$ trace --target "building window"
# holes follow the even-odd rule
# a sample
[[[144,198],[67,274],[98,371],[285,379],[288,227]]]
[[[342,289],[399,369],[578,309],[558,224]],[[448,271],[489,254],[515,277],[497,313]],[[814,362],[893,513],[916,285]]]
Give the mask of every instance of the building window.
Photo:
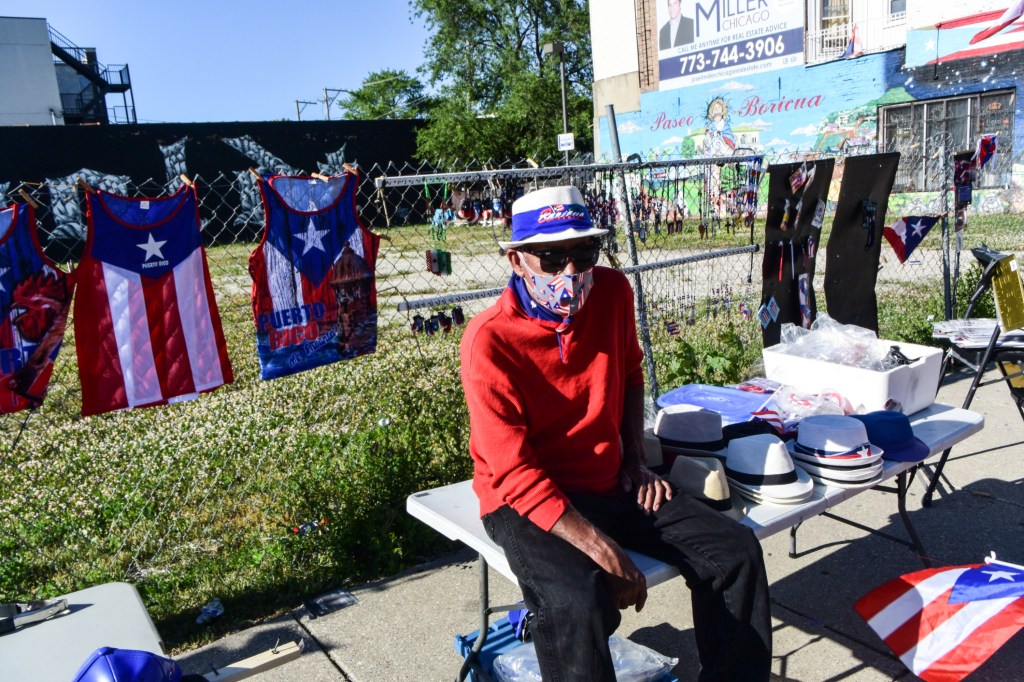
[[[850,15],[849,0],[821,0],[822,4],[821,21],[820,27],[822,31],[844,26],[850,22]]]
[[[940,190],[952,176],[952,154],[973,149],[982,134],[995,133],[998,137],[999,151],[975,181],[978,188],[1008,187],[1011,179],[1013,132],[1013,114],[1015,106],[1015,91],[1007,90],[960,97],[921,101],[881,108],[881,135],[880,146],[883,151],[898,151],[902,155],[893,191],[907,192]]]

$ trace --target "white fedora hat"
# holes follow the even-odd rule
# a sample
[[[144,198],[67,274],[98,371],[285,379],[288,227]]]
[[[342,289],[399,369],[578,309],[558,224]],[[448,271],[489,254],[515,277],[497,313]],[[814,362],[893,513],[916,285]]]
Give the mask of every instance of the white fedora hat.
[[[725,466],[727,476],[731,484],[736,484],[742,493],[746,491],[768,498],[802,501],[812,494],[813,483],[808,473],[795,466],[784,443],[775,436],[768,434],[758,434],[732,440],[728,443]]]
[[[595,227],[580,191],[573,185],[542,188],[529,193],[514,201],[512,205],[512,221],[511,241],[497,243],[504,249],[606,234],[609,230]]]
[[[883,454],[881,449],[869,443],[866,428],[862,422],[851,417],[839,415],[813,415],[802,420],[798,426],[796,440],[786,444],[792,456],[798,460],[831,467],[855,467],[879,460]]]
[[[682,491],[705,502],[709,506],[738,521],[746,514],[747,508],[739,494],[731,490],[722,463],[714,458],[692,458],[681,456],[675,458],[667,480]]]
[[[660,410],[655,419],[654,432],[660,441],[666,465],[670,464],[673,458],[679,455],[707,457],[712,456],[724,459],[726,442],[723,436],[721,415],[715,411],[689,404],[677,404],[668,406]]]

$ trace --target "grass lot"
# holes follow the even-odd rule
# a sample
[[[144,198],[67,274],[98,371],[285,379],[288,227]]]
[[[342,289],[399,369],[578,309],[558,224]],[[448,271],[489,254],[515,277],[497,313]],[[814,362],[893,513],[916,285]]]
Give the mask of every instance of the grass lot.
[[[0,459],[0,557],[0,602],[55,595],[105,581],[126,579],[137,585],[161,633],[172,647],[192,646],[247,621],[270,615],[324,589],[387,575],[447,548],[445,539],[404,513],[404,499],[410,492],[469,477],[467,415],[458,379],[458,330],[443,336],[410,335],[405,317],[383,309],[378,354],[269,382],[258,380],[246,263],[251,244],[211,247],[208,254],[236,381],[191,403],[81,418],[73,335],[66,336],[46,404],[32,415],[0,417],[0,436],[7,445]],[[686,381],[725,383],[745,377],[760,357],[760,328],[733,309],[701,297],[690,325],[683,322],[680,336],[670,336],[661,324],[651,329],[661,390]],[[420,296],[446,290],[450,283],[422,271],[422,251],[440,243],[458,257],[476,257],[494,269],[470,275],[479,287],[508,276],[496,256],[495,235],[488,227],[448,229],[445,242],[430,241],[423,226],[394,228],[383,246],[379,290],[403,286]],[[941,289],[937,274],[925,284],[879,290],[881,331],[883,337],[923,342],[929,337],[928,315],[942,315]],[[986,241],[995,248],[1021,250],[1024,238],[1013,217],[974,218],[971,243]],[[652,234],[637,244],[642,263],[646,251],[682,251],[712,247],[690,223],[679,235]],[[226,607],[225,619],[199,627],[193,621],[201,606],[216,596]],[[723,228],[713,248],[748,244],[750,234],[727,235]]]

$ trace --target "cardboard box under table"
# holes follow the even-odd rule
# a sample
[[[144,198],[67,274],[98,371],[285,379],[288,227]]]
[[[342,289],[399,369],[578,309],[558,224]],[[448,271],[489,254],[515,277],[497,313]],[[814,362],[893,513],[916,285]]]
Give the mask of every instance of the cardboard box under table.
[[[500,619],[493,628],[490,619],[492,615],[520,608],[522,604],[491,606],[489,602],[488,565],[513,582],[517,582],[503,552],[487,535],[479,516],[479,504],[469,480],[413,494],[407,498],[407,512],[449,538],[462,542],[478,552],[480,563],[480,630],[458,640],[458,651],[466,658],[458,679],[465,679],[472,670],[476,680],[486,680],[491,671],[485,669],[480,660],[492,630],[500,637],[494,644],[499,648],[509,644],[507,634],[501,635]],[[879,489],[897,494],[897,509],[909,537],[909,541],[886,534],[887,538],[911,547],[928,566],[924,550],[907,514],[905,506],[907,487],[920,463],[885,461],[881,481],[896,479],[897,488],[837,488],[816,484],[811,499],[796,505],[751,504],[748,514],[741,522],[751,528],[760,540],[789,528],[791,537],[791,556],[795,555],[795,529],[803,522],[819,515],[845,521],[827,511],[840,503],[868,490]],[[910,416],[914,434],[929,446],[929,457],[955,445],[983,428],[984,419],[981,413],[935,404]],[[649,588],[679,576],[674,567],[640,554],[626,551],[644,574]],[[487,648],[489,662],[499,653]]]
[[[898,403],[905,414],[913,414],[926,408],[933,403],[937,392],[942,363],[942,351],[936,348],[903,342],[876,340],[886,349],[896,345],[902,354],[913,360],[911,364],[898,366],[886,371],[878,371],[849,366],[780,352],[781,345],[763,349],[762,354],[767,378],[809,393],[836,392],[846,398],[859,413],[886,409],[890,400]]]

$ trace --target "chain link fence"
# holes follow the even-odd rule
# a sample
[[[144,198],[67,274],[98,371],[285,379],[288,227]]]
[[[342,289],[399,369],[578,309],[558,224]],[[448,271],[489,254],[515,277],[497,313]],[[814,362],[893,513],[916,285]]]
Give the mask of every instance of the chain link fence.
[[[376,269],[379,312],[378,353],[270,382],[259,380],[247,260],[263,232],[263,213],[255,177],[248,172],[196,178],[204,243],[236,382],[189,403],[82,418],[76,351],[71,319],[42,408],[0,416],[0,517],[0,602],[60,594],[111,579],[135,582],[170,642],[190,639],[188,623],[208,598],[232,595],[248,615],[265,615],[289,596],[302,597],[321,586],[381,575],[396,565],[379,561],[381,554],[409,562],[426,547],[407,548],[402,501],[410,491],[468,473],[461,402],[457,343],[463,322],[492,303],[511,273],[497,243],[510,237],[510,204],[521,194],[544,185],[575,184],[582,190],[595,221],[608,230],[602,262],[627,272],[638,294],[638,312],[652,394],[675,385],[688,362],[719,380],[759,353],[760,256],[768,163],[812,158],[810,154],[774,159],[755,156],[592,165],[473,164],[466,172],[440,172],[434,167],[375,166],[364,173],[357,200],[364,223],[383,237]],[[128,196],[161,196],[179,189],[182,178],[162,182],[86,173],[0,189],[11,199],[34,202],[43,250],[63,269],[72,270],[81,255],[87,230],[79,178],[94,187]],[[934,315],[942,316],[943,275],[950,263],[938,234],[925,242],[903,266],[884,248],[878,291],[939,293]],[[1008,187],[976,192],[976,203],[989,209],[964,231],[965,248],[983,241],[998,249],[1024,251],[1024,237],[1012,209],[1021,201]],[[388,461],[389,453],[377,451],[373,437],[409,413],[423,425],[408,445],[420,458],[407,470],[384,467],[376,478],[351,462]],[[940,193],[893,196],[888,222],[901,215],[944,212],[949,200]],[[706,343],[727,331],[738,349],[738,357],[711,356]],[[340,539],[327,548],[316,538],[326,527]]]

